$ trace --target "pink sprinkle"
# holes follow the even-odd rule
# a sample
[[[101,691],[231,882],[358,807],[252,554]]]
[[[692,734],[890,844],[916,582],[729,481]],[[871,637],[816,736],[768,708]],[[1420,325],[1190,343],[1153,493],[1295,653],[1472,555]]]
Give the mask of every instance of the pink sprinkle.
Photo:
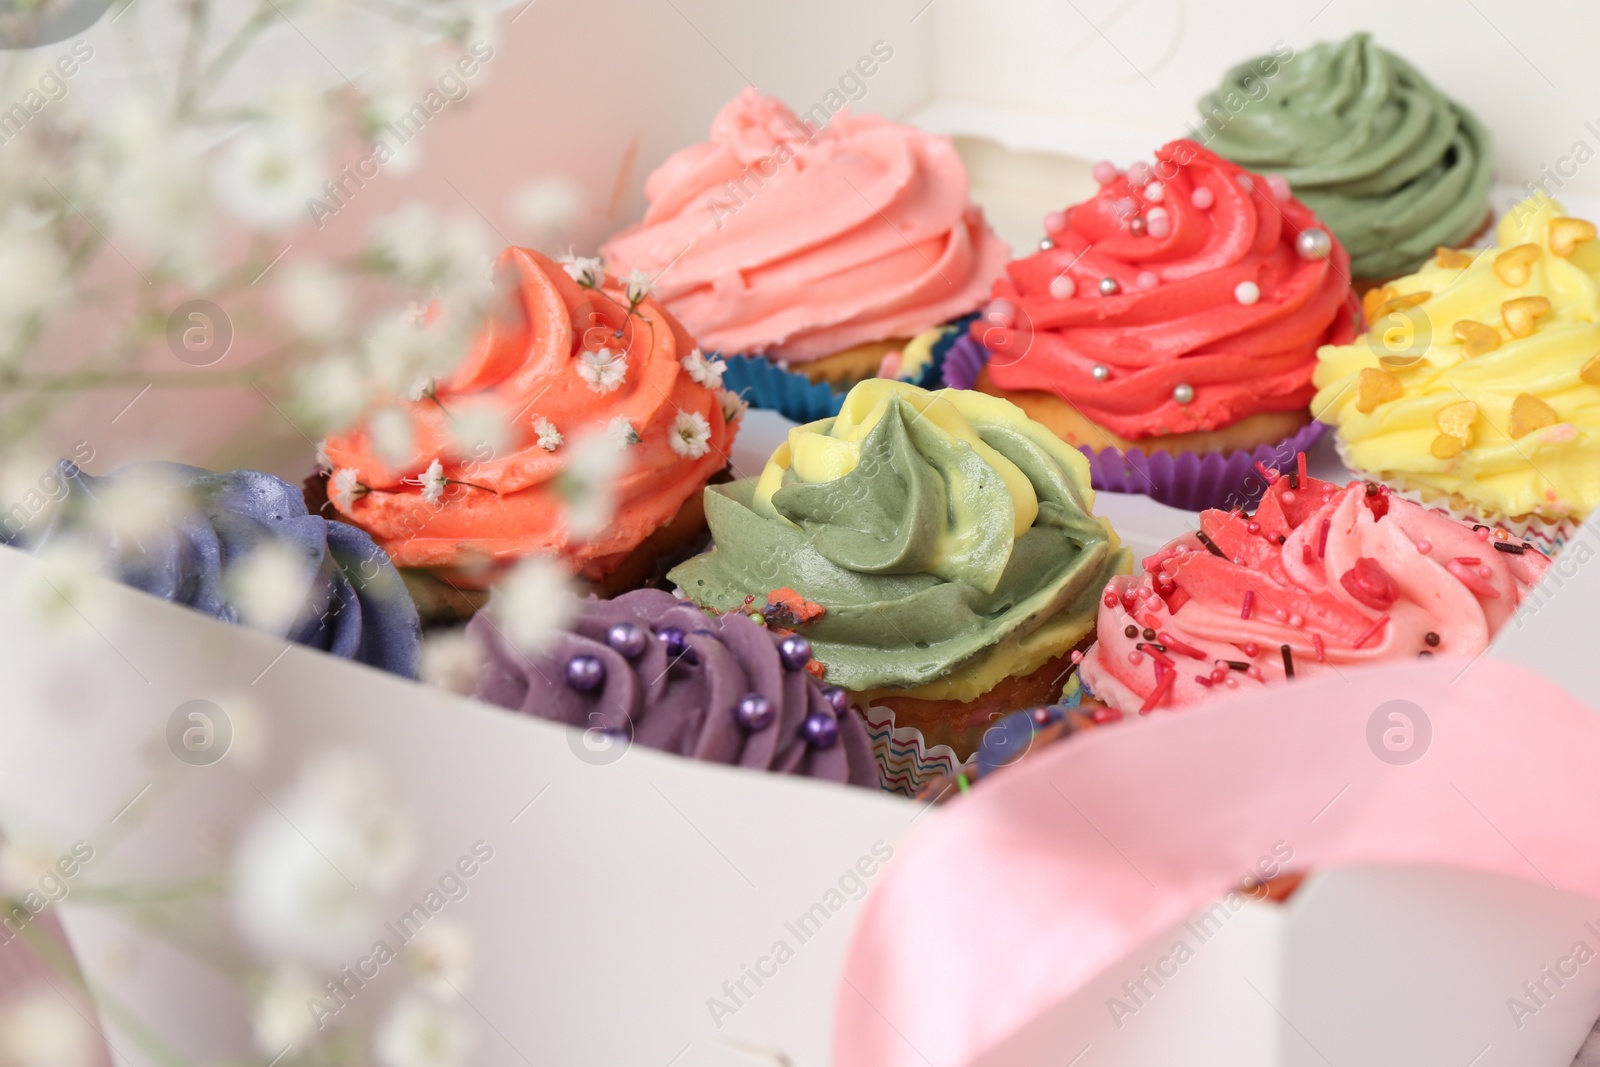
[[[1325,551],[1331,527],[1331,520],[1325,517],[1321,523],[1320,527],[1319,542],[1317,550],[1317,558],[1325,558]]]
[[[1247,589],[1244,594],[1243,603],[1241,614],[1241,619],[1246,620],[1250,618],[1252,613],[1255,595],[1253,590]]]
[[[1159,278],[1154,272],[1148,271],[1140,271],[1135,279],[1135,287],[1141,290],[1150,290],[1159,286]]]
[[[1132,197],[1121,197],[1113,201],[1113,208],[1119,217],[1125,218],[1134,215],[1138,210],[1139,205]]]
[[[1237,688],[1238,684],[1237,678],[1235,674],[1231,672],[1224,680],[1224,684],[1230,689]]]
[[[1485,565],[1480,567],[1478,572],[1480,576],[1485,579],[1489,579],[1491,577],[1493,572],[1489,566]]]
[[[1071,654],[1070,658],[1072,663],[1076,665],[1082,663],[1084,656],[1082,651],[1075,649]]]
[[[1268,187],[1277,201],[1287,201],[1290,196],[1290,188],[1288,182],[1279,175],[1269,175],[1266,179]]]
[[[1474,532],[1480,540],[1486,540],[1490,537],[1490,532],[1488,528],[1484,526],[1478,526]]]
[[[1126,173],[1131,184],[1142,187],[1150,182],[1151,174],[1151,167],[1147,162],[1140,160],[1130,164]]]
[[[1312,636],[1313,645],[1317,660],[1321,662],[1326,662],[1325,647],[1322,637],[1318,634],[1313,633]]]
[[[1309,543],[1302,543],[1302,562],[1309,567],[1313,563],[1312,548]]]
[[[1109,161],[1103,160],[1094,164],[1092,171],[1093,178],[1099,185],[1106,185],[1115,179],[1119,173],[1115,165]]]
[[[1249,677],[1259,682],[1264,681],[1260,668],[1252,664],[1245,673]]]
[[[1195,659],[1205,659],[1205,654],[1200,650],[1171,636],[1168,632],[1163,630],[1157,633],[1160,642],[1172,650]]]
[[[1282,501],[1286,504],[1293,504],[1298,495],[1291,489],[1289,490],[1285,490],[1282,495]]]
[[[1213,684],[1209,677],[1202,675],[1195,675],[1195,681],[1205,687],[1210,688]]]
[[[1261,530],[1261,526],[1259,522],[1253,520],[1246,522],[1246,528],[1249,533],[1254,534],[1259,534]]]
[[[1235,181],[1241,189],[1248,193],[1254,191],[1254,184],[1250,175],[1243,173],[1235,175]]]
[[[1107,592],[1103,599],[1104,606],[1108,608],[1114,608],[1118,602],[1118,598],[1114,592]]]
[[[1373,623],[1371,627],[1360,636],[1353,644],[1353,648],[1361,648],[1373,637],[1378,634],[1389,620],[1389,615],[1385,614]]]
[[[1007,300],[1000,299],[990,302],[985,311],[985,318],[993,324],[1008,328],[1015,325],[1016,306]]]
[[[1068,228],[1068,223],[1066,213],[1059,211],[1053,211],[1044,215],[1043,226],[1047,233],[1054,234],[1060,233]]]
[[[1419,540],[1416,544],[1416,548],[1419,553],[1423,555],[1429,554],[1433,547],[1429,540]]]
[[[1214,203],[1214,194],[1207,187],[1199,187],[1194,190],[1190,199],[1196,209],[1206,210],[1212,207]]]
[[[1253,658],[1259,654],[1259,645],[1253,641],[1245,643],[1244,649],[1247,656]]]
[[[1213,681],[1220,683],[1229,673],[1227,668],[1223,667],[1217,667],[1212,671],[1210,676]]]
[[[1291,626],[1298,628],[1304,625],[1304,618],[1299,612],[1290,613],[1288,621]]]
[[[1254,464],[1255,470],[1270,484],[1276,481],[1279,476],[1277,471],[1266,468],[1262,462],[1258,461]]]
[[[1307,474],[1307,458],[1305,452],[1302,451],[1297,454],[1297,463],[1298,483],[1309,488]]]
[[[1138,665],[1143,662],[1144,656],[1139,650],[1132,650],[1127,653],[1127,661],[1132,665]]]
[[[1157,215],[1153,211],[1147,220],[1147,235],[1154,239],[1163,239],[1170,235],[1171,229],[1171,220],[1164,214]]]

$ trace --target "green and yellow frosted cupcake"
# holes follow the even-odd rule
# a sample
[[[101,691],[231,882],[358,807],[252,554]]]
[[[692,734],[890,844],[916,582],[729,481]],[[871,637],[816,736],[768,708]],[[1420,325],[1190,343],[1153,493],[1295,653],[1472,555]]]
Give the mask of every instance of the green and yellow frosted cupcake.
[[[714,548],[674,569],[668,576],[694,602],[718,612],[767,608],[766,619],[805,635],[829,682],[847,689],[855,702],[891,707],[898,726],[916,726],[931,745],[948,744],[965,759],[992,720],[1008,712],[1053,701],[1074,666],[1072,653],[1092,642],[1099,599],[1110,578],[1130,569],[1130,556],[1107,523],[1092,514],[1094,498],[1084,457],[1007,401],[967,390],[930,391],[878,378],[853,387],[838,416],[795,428],[759,477],[707,488],[704,501]]]
[[[1600,503],[1600,247],[1594,224],[1566,216],[1558,203],[1541,196],[1518,205],[1500,222],[1496,247],[1476,253],[1441,250],[1423,269],[1367,294],[1370,332],[1351,344],[1321,348],[1312,411],[1336,429],[1345,462],[1428,502],[1536,539],[1548,550],[1558,546]]]

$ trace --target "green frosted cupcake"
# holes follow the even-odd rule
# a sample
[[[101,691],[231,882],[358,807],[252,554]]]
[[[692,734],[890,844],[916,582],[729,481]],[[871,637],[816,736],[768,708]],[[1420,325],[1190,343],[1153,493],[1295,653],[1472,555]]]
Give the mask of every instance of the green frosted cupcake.
[[[1232,67],[1217,90],[1201,99],[1202,139],[1210,149],[1252,170],[1280,176],[1338,238],[1350,255],[1356,281],[1376,282],[1414,271],[1440,247],[1462,247],[1484,230],[1493,215],[1488,205],[1493,163],[1491,138],[1474,115],[1442,94],[1406,61],[1376,45],[1362,32],[1338,43],[1323,43],[1286,58],[1283,50]]]

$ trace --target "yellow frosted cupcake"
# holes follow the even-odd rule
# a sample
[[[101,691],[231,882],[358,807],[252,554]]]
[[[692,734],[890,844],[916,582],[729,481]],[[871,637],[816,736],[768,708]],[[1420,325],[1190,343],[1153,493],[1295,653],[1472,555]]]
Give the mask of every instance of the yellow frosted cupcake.
[[[1499,224],[1497,246],[1480,252],[1440,250],[1423,268],[1366,295],[1369,331],[1352,344],[1320,348],[1312,411],[1336,429],[1345,463],[1426,501],[1558,546],[1600,502],[1600,249],[1593,223],[1566,216],[1558,203],[1542,195],[1519,204]]]

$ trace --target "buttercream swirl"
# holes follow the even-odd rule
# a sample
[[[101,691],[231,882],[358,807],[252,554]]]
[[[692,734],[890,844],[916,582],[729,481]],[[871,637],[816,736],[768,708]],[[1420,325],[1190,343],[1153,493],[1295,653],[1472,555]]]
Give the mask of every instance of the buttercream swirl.
[[[1419,270],[1370,295],[1373,331],[1355,343],[1321,349],[1313,408],[1322,420],[1336,426],[1349,465],[1460,508],[1507,518],[1582,521],[1600,502],[1600,307],[1600,246],[1591,223],[1566,217],[1558,203],[1540,196],[1515,207],[1499,224],[1497,246],[1484,252],[1445,252]]]
[[[853,387],[837,417],[794,428],[759,477],[707,489],[706,512],[715,547],[671,571],[669,578],[699,604],[723,612],[774,589],[789,589],[826,610],[803,628],[831,682],[857,693],[893,689],[929,699],[972,699],[1006,677],[1027,674],[1086,637],[1094,623],[1095,596],[1111,575],[1127,568],[1130,559],[1107,524],[1094,516],[1086,460],[1007,401],[966,390],[928,391],[880,378]]]
[[[1097,641],[1080,666],[1080,675],[1096,696],[1124,713],[1189,707],[1227,689],[1267,685],[1349,666],[1426,654],[1468,659],[1481,653],[1547,567],[1549,559],[1521,542],[1415,504],[1372,484],[1356,482],[1344,488],[1302,476],[1277,478],[1252,517],[1217,509],[1200,513],[1200,532],[1179,538],[1142,562],[1144,574],[1112,580],[1101,604]]]
[[[601,252],[613,270],[642,269],[657,277],[664,301],[708,349],[804,363],[870,341],[906,338],[979,307],[1010,252],[987,226],[980,209],[969,202],[965,167],[948,140],[875,116],[840,112],[821,130],[801,122],[785,104],[748,86],[714,118],[709,141],[677,151],[649,177],[645,190],[650,203],[642,222],[608,241]]]
[[[1017,309],[999,325],[974,323],[973,331],[995,355],[987,370],[999,389],[1048,391],[1075,406],[1085,417],[1127,439],[1220,429],[1257,413],[1303,409],[1314,393],[1310,381],[1318,345],[1353,337],[1355,309],[1349,291],[1347,258],[1337,242],[1330,242],[1319,257],[1297,253],[1298,235],[1321,227],[1313,213],[1292,197],[1278,199],[1267,183],[1190,141],[1174,141],[1157,152],[1155,166],[1116,175],[1091,199],[1068,210],[1050,248],[1010,264],[994,295]]]
[[[525,656],[510,648],[486,615],[475,616],[467,630],[489,653],[473,695],[481,700],[585,730],[602,731],[654,748],[707,761],[873,787],[878,785],[877,767],[866,728],[853,708],[834,711],[819,681],[805,670],[785,667],[779,652],[779,636],[738,613],[715,618],[661,590],[643,589],[607,601],[590,597],[577,602],[569,627],[534,654]],[[568,664],[578,656],[594,657],[603,667],[603,683],[591,693],[578,690],[564,681]],[[740,724],[735,708],[753,693],[770,704],[771,723],[752,730]],[[825,716],[837,722],[837,734],[823,748],[804,739],[802,725],[808,716]],[[637,655],[607,639],[618,624],[631,624],[637,630]],[[675,654],[662,634],[676,627],[690,651]]]
[[[375,447],[368,421],[326,440],[325,452],[333,467],[330,495],[337,509],[372,534],[400,566],[453,569],[464,582],[529,554],[556,554],[586,577],[602,578],[725,466],[735,427],[726,420],[716,376],[677,319],[649,298],[629,314],[627,297],[607,279],[601,289],[579,286],[562,267],[529,248],[510,248],[500,256],[499,270],[511,288],[460,367],[418,399],[391,398],[384,406],[402,411],[411,428],[409,455],[395,464]],[[611,487],[615,500],[613,518],[600,533],[578,537],[569,532],[565,477],[575,441],[606,430],[627,441],[624,471]],[[453,411],[489,405],[507,420],[508,443],[500,451],[461,443]],[[441,463],[431,488],[426,474],[434,461]]]
[[[1447,98],[1403,59],[1375,45],[1368,34],[1359,33],[1339,43],[1320,43],[1284,65],[1264,95],[1259,90],[1260,59],[1230,69],[1221,86],[1200,101],[1202,114],[1227,116],[1208,144],[1223,155],[1251,169],[1280,174],[1346,246],[1356,277],[1378,279],[1415,269],[1436,247],[1462,244],[1484,224],[1492,179],[1493,151],[1489,134],[1470,111]],[[1228,101],[1244,101],[1237,112]]]
[[[0,532],[0,543],[38,553],[75,547],[89,551],[109,575],[134,588],[229,623],[246,623],[294,642],[411,678],[416,674],[420,643],[419,615],[393,564],[365,533],[353,526],[308,513],[301,491],[268,473],[244,470],[217,473],[174,463],[137,463],[99,477],[86,474],[70,461],[62,461],[55,474],[64,490],[55,506],[13,531],[9,522]],[[275,550],[294,567],[271,567],[272,582],[288,587],[263,590],[249,575],[257,551]],[[301,606],[285,615],[252,607],[251,595]]]

